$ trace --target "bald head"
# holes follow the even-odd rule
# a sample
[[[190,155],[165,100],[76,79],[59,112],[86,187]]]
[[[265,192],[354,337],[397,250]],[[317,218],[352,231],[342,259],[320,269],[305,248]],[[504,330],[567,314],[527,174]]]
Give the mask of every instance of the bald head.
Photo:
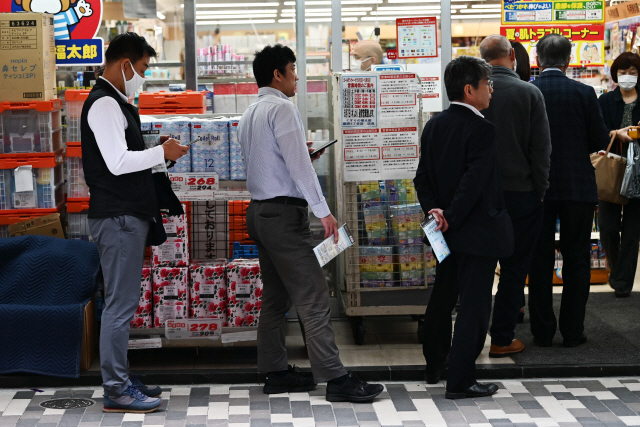
[[[382,49],[380,45],[377,41],[373,40],[363,40],[358,42],[354,48],[354,54],[356,57],[356,59],[363,60],[370,57],[373,58],[373,64],[381,64],[382,62],[383,53]]]
[[[487,62],[493,66],[497,65],[506,67],[511,69],[515,69],[515,53],[510,43],[506,37],[499,35],[490,35],[483,40],[480,45],[480,53],[482,58]]]

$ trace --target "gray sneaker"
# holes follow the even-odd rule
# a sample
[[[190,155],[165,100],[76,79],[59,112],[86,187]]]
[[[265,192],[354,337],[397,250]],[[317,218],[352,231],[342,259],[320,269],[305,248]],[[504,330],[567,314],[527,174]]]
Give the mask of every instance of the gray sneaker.
[[[104,395],[103,401],[104,403],[103,412],[109,412],[132,413],[147,413],[155,411],[162,406],[162,400],[158,398],[152,398],[145,395],[134,386],[129,386],[120,396]]]

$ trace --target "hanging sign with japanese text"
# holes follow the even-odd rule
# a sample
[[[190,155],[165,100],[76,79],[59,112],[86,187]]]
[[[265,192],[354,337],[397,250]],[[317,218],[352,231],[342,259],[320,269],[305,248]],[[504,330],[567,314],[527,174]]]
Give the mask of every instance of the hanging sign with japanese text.
[[[344,173],[345,181],[353,181],[389,179],[409,179],[414,177],[419,159],[419,114],[422,95],[420,78],[414,73],[370,73],[366,74],[345,74],[340,77],[342,90],[341,114]],[[357,91],[361,86],[368,90],[364,93]]]
[[[604,41],[604,25],[583,25],[561,26],[537,26],[524,25],[520,26],[502,26],[499,33],[509,40],[521,42],[523,46],[527,49],[532,67],[537,67],[536,56],[536,44],[543,37],[548,34],[559,34],[564,36],[570,40],[572,44],[572,51],[569,67],[600,66],[604,65],[605,56]]]
[[[71,65],[101,65],[104,61],[104,43],[102,38],[96,37],[102,20],[103,0],[78,0],[74,1],[64,0],[42,0],[38,1],[20,0],[0,0],[0,12],[28,12],[49,13],[54,15],[54,31],[56,46],[56,65],[60,66]]]
[[[414,58],[429,58],[438,56],[437,33],[437,21],[436,17],[424,17],[420,18],[400,18],[396,19],[396,23],[397,45],[398,45],[397,54],[399,59]]]
[[[604,0],[582,1],[516,1],[502,0],[502,25],[525,24],[561,24],[584,23],[597,24],[604,23],[605,15],[604,16],[605,4]]]

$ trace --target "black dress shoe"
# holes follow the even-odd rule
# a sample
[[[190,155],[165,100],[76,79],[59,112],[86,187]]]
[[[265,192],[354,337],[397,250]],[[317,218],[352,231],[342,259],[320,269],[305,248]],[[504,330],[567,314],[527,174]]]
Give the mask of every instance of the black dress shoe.
[[[288,365],[288,371],[284,376],[278,375],[275,373],[268,373],[265,382],[263,389],[264,394],[276,394],[292,392],[301,392],[314,390],[317,385],[314,380],[312,374],[303,372],[294,366]]]
[[[576,347],[580,345],[584,344],[587,342],[587,338],[584,334],[579,337],[580,338],[574,339],[565,339],[563,342],[563,346],[569,348]]]
[[[453,399],[474,398],[481,397],[490,396],[494,394],[498,391],[498,386],[492,383],[484,384],[476,383],[465,391],[459,392],[454,392],[446,391],[445,396],[448,399]]]
[[[615,293],[615,297],[620,298],[625,298],[629,297],[631,292],[629,291],[620,291],[616,290]]]
[[[552,345],[552,340],[550,339],[543,339],[535,337],[534,338],[534,344],[540,347],[551,347]]]
[[[353,372],[349,372],[347,380],[341,385],[336,384],[334,381],[329,381],[327,385],[326,394],[326,400],[330,402],[347,402],[360,403],[372,401],[376,397],[384,390],[384,386],[377,384],[369,384],[359,379]]]
[[[427,384],[436,384],[441,380],[446,368],[444,367],[440,367],[442,368],[439,368],[434,371],[427,370],[426,375],[426,380]]]

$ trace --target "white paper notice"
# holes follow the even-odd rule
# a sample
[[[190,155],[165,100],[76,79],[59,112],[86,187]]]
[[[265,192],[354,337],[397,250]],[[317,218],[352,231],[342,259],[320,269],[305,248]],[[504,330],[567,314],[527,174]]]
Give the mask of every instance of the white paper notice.
[[[397,127],[393,128],[381,128],[382,144],[382,164],[381,179],[413,179],[419,163],[419,140],[417,127]]]
[[[339,229],[339,237],[338,244],[334,243],[334,237],[332,236],[324,240],[324,241],[314,248],[314,252],[321,266],[325,265],[339,254],[355,243],[355,240],[346,224]]]
[[[381,164],[381,150],[380,129],[344,129],[343,134],[344,162],[344,168],[345,178],[347,181],[368,180],[374,180],[379,179]]]
[[[442,92],[441,69],[441,61],[424,64],[408,64],[407,66],[409,70],[415,72],[419,75],[421,80],[422,102],[422,110],[430,112],[438,112],[442,111]]]
[[[365,75],[347,74],[342,77],[342,100],[341,117],[342,127],[346,128],[351,127],[377,127],[377,102],[376,98],[377,92],[377,83],[378,79],[377,75]]]
[[[15,192],[25,192],[34,191],[33,182],[34,178],[31,164],[26,166],[21,166],[17,167],[14,171],[15,187]]]
[[[437,57],[438,53],[437,46],[437,19],[434,17],[423,17],[421,18],[401,18],[396,20],[398,49],[398,56],[400,59],[409,58],[414,58]]]

